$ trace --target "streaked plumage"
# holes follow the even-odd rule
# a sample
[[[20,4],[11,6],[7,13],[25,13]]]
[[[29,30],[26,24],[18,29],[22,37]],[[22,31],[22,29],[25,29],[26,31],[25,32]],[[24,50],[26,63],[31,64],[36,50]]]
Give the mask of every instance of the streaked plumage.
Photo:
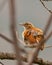
[[[26,45],[29,46],[27,45],[33,46],[37,44],[39,44],[39,42],[43,39],[44,39],[43,31],[40,29],[34,26],[30,23],[28,22],[26,22],[20,25],[24,26],[24,31],[22,33],[23,39]],[[41,47],[41,50],[45,49],[44,48],[44,43]]]

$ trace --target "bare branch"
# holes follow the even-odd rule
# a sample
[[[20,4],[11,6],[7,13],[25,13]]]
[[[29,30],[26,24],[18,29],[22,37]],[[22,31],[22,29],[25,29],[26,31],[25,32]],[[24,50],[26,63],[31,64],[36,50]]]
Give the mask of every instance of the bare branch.
[[[0,34],[0,37],[7,41],[8,42],[12,44],[13,44],[13,41],[9,39],[9,38],[2,34]],[[24,53],[28,53],[24,50],[26,49],[20,48],[20,51]],[[19,39],[20,40],[18,40],[20,44],[23,43],[25,43]]]
[[[16,54],[10,53],[6,53],[0,52],[0,59],[3,59],[1,60],[5,59],[12,60],[16,60],[17,58],[16,59]],[[36,59],[38,60],[34,60],[33,63],[44,65],[52,65],[52,62],[44,61],[43,59],[39,58]],[[27,62],[27,57],[25,56],[20,56],[22,61]]]
[[[9,39],[9,38],[2,34],[0,34],[0,37],[7,41],[8,42],[12,44],[13,42],[13,41]]]
[[[52,30],[47,36],[46,38],[45,36],[45,38],[43,42],[43,43],[47,41],[52,35]]]
[[[16,27],[16,26],[15,13],[15,0],[11,0],[9,1],[10,11],[10,18],[11,22],[10,20],[11,24],[11,28],[10,26],[11,33],[13,40],[13,44],[16,55],[17,60],[17,62],[18,60],[17,65],[22,65],[21,59],[20,56],[20,49],[18,44],[18,40],[16,34],[16,29],[15,31]]]
[[[52,22],[52,14],[51,14],[46,25],[44,29],[44,35],[46,35],[46,33],[47,33]]]
[[[52,11],[48,9],[45,5],[42,0],[40,0],[41,3],[48,12],[52,14]]]
[[[45,46],[45,48],[51,48],[52,46],[52,45],[48,45],[50,46]]]

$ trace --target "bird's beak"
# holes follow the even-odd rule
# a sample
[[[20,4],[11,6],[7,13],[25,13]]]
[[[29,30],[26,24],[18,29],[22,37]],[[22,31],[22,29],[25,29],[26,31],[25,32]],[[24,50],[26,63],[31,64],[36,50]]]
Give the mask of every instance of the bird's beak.
[[[21,23],[19,25],[23,26],[25,25]]]

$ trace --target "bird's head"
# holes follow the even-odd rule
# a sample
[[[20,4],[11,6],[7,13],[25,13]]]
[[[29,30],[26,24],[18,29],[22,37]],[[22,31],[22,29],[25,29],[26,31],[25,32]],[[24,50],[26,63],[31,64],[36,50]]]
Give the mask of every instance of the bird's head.
[[[25,28],[25,29],[29,29],[33,27],[33,26],[30,22],[26,22],[19,25],[26,27]]]

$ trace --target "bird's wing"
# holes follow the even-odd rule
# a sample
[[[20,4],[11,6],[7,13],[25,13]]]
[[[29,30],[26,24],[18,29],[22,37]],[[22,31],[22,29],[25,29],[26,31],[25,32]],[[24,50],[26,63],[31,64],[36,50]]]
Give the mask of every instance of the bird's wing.
[[[27,30],[23,32],[22,35],[23,39],[26,40],[27,40],[27,38],[31,35],[31,31]]]
[[[41,28],[36,28],[36,30],[38,33],[38,35],[43,35],[43,30],[39,29]]]
[[[42,39],[44,39],[43,31],[41,29],[37,28],[35,29],[37,30],[31,30],[31,34],[37,41],[38,44]]]
[[[22,34],[23,38],[23,42],[24,41],[26,45],[30,44],[28,40],[28,38],[31,33],[27,30],[25,30]]]

